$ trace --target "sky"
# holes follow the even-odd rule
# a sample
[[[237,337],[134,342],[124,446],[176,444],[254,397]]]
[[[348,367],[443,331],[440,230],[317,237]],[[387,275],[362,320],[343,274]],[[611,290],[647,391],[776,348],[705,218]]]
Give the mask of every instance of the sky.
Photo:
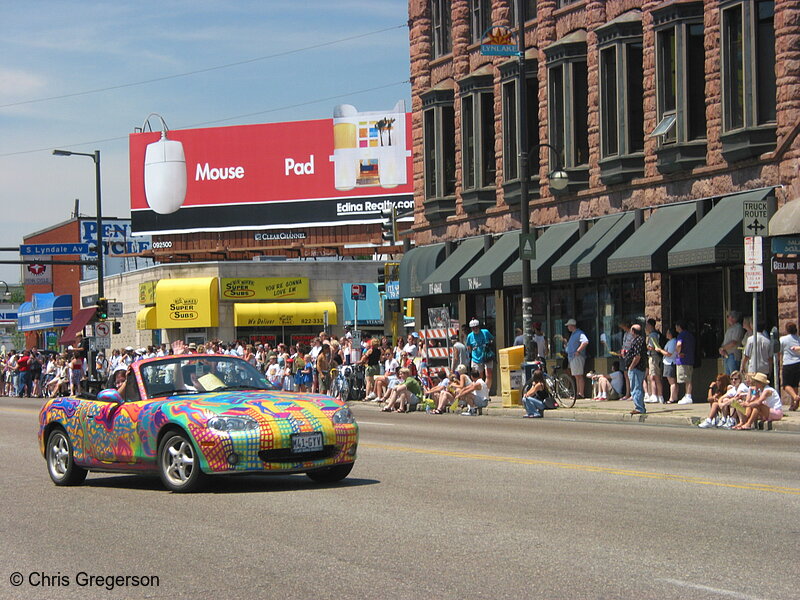
[[[0,179],[0,248],[20,245],[24,236],[70,219],[77,198],[81,215],[95,217],[95,171],[91,157],[53,157],[53,148],[89,153],[100,150],[103,216],[130,217],[128,137],[153,112],[163,116],[170,130],[328,118],[336,104],[347,103],[368,111],[389,109],[402,99],[410,110],[409,55],[407,0],[173,0],[125,2],[61,0],[20,2],[0,0]],[[18,265],[0,265],[0,279],[12,285],[21,279]],[[16,260],[18,255],[3,251],[1,260]]]

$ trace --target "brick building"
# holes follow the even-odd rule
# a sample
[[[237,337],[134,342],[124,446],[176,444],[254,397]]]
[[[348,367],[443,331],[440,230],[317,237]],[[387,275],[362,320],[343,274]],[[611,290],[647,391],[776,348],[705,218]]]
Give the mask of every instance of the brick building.
[[[415,192],[414,248],[401,263],[401,296],[420,298],[418,320],[429,307],[446,305],[463,322],[476,315],[497,332],[500,344],[508,345],[521,321],[521,262],[517,259],[520,223],[519,136],[520,112],[526,114],[530,172],[530,228],[537,233],[536,258],[532,263],[534,318],[552,339],[551,351],[560,351],[565,320],[575,317],[589,335],[591,356],[610,358],[620,342],[618,323],[646,315],[666,327],[683,317],[699,335],[706,357],[716,357],[727,310],[752,311],[752,295],[743,290],[743,209],[751,204],[784,206],[800,196],[800,126],[800,4],[790,0],[615,1],[521,0],[409,0]],[[771,327],[798,318],[797,275],[773,275],[765,263],[765,289],[758,299],[759,320]],[[505,27],[516,36],[516,1],[524,1],[526,18],[524,26],[527,106],[519,108],[520,59],[481,55],[481,40],[490,28]],[[549,172],[561,169],[569,175],[569,184],[560,192],[549,187]],[[782,234],[800,232],[797,219]]]

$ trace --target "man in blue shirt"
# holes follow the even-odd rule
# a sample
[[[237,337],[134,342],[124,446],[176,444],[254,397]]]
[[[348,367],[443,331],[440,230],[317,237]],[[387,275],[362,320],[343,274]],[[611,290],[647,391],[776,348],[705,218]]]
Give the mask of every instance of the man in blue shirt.
[[[573,319],[569,319],[566,323],[566,327],[571,334],[567,343],[566,348],[570,371],[576,381],[576,392],[578,398],[584,398],[586,350],[589,341],[584,332],[577,327],[577,322]]]
[[[471,354],[471,358],[472,368],[478,371],[485,382],[490,391],[492,387],[492,378],[494,362],[494,351],[492,345],[494,338],[492,334],[486,329],[480,328],[480,323],[477,319],[473,319],[469,323],[471,330],[466,339],[467,347]]]

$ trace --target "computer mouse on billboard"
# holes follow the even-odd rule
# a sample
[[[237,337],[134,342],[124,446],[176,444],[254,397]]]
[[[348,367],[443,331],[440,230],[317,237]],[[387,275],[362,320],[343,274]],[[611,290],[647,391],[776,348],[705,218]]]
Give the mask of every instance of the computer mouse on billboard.
[[[144,164],[144,180],[146,200],[151,209],[160,214],[170,214],[176,212],[182,205],[185,199],[187,186],[186,162],[182,142],[168,139],[163,131],[160,140],[147,145]]]

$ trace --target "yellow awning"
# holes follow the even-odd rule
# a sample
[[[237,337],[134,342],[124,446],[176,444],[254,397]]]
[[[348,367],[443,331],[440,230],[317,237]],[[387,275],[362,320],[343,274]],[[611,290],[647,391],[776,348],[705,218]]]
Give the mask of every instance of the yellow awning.
[[[328,325],[337,325],[337,313],[336,304],[330,300],[323,302],[287,303],[234,303],[234,325],[238,327],[322,326],[324,325],[324,311],[328,311]]]
[[[157,321],[159,328],[179,328],[218,327],[219,311],[218,307],[219,293],[218,279],[214,277],[204,277],[203,278],[163,279],[157,282],[155,295],[156,299]]]
[[[157,329],[157,320],[156,307],[152,306],[141,309],[137,312],[136,319],[136,326],[137,330],[152,330]]]

